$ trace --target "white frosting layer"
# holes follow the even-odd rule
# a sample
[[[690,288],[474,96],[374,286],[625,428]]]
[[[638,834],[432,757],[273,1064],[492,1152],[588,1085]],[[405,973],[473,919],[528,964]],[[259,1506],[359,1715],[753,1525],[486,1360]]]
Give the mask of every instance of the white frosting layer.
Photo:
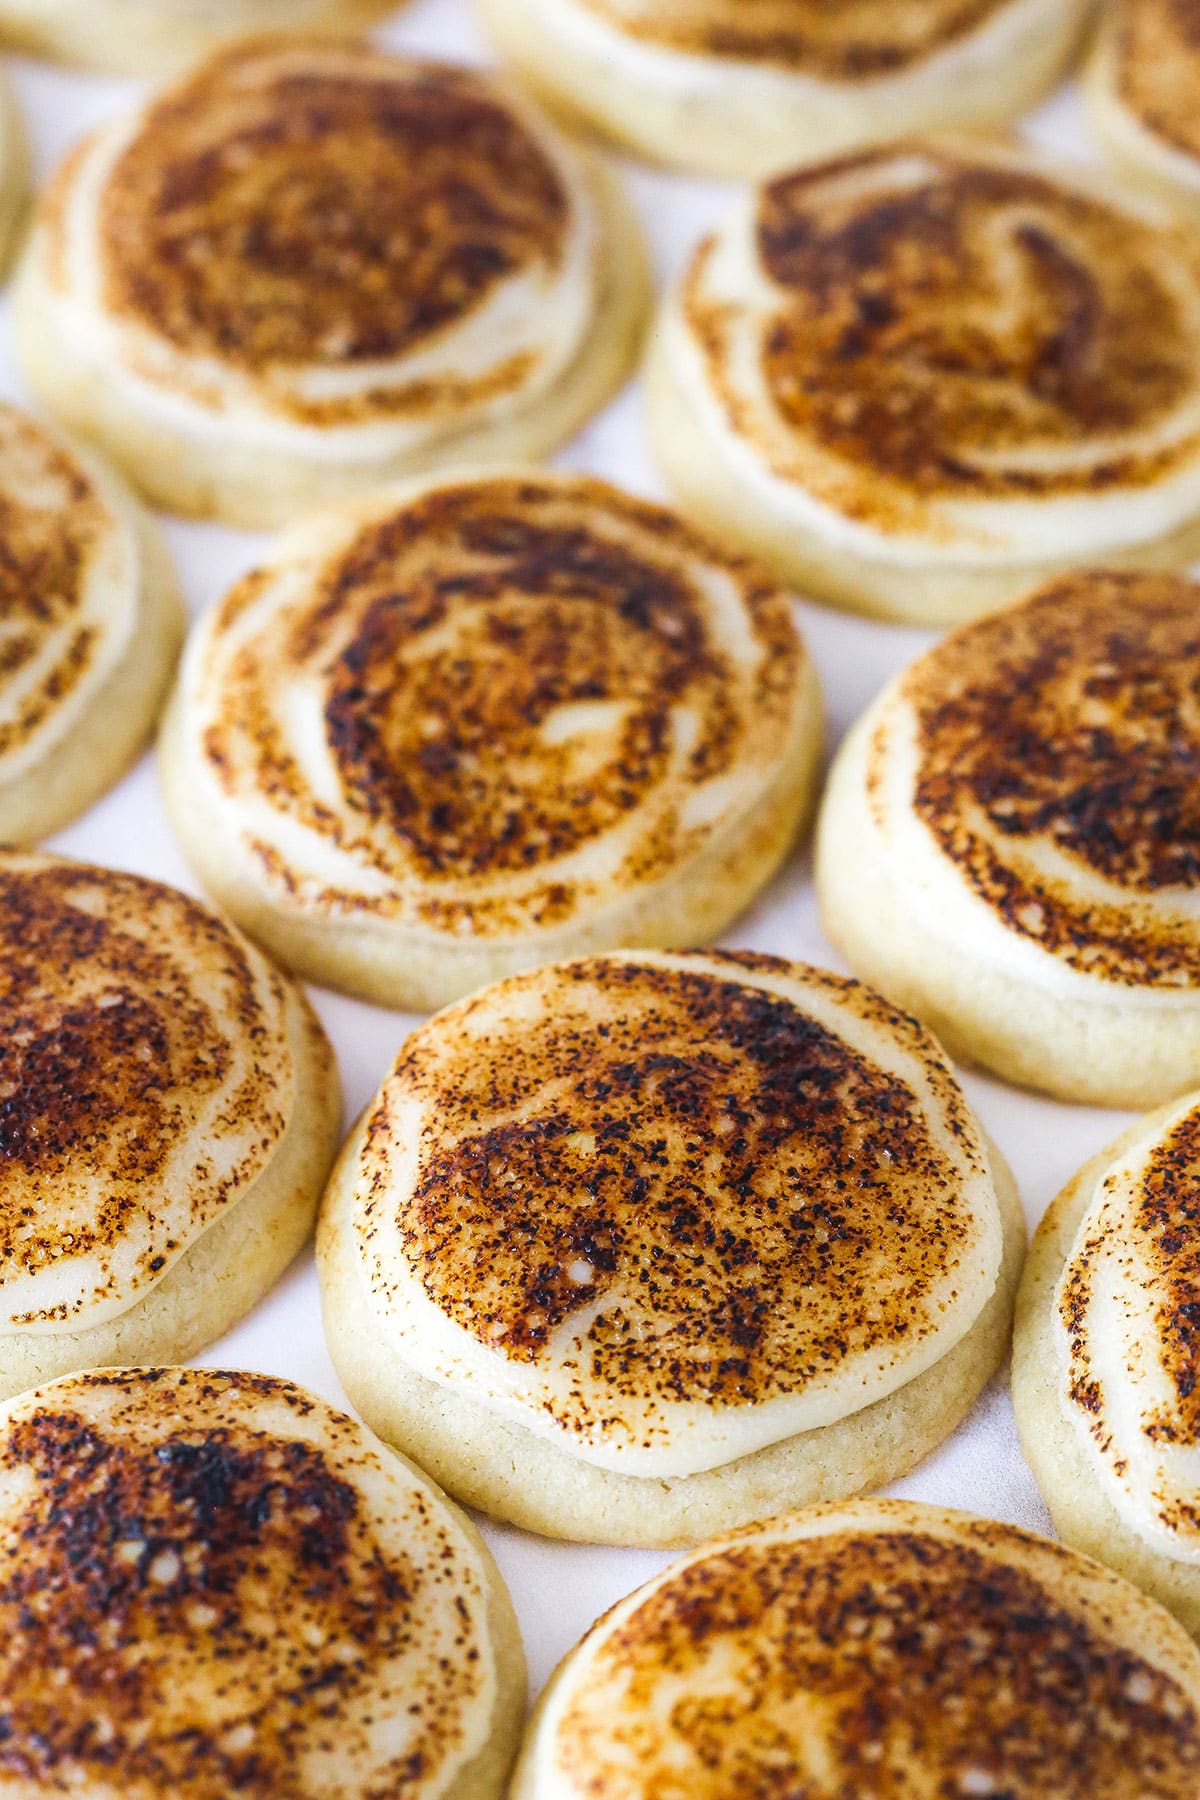
[[[1151,424],[1076,435],[1070,443],[1036,439],[991,450],[945,443],[944,450],[978,466],[983,480],[1009,472],[1047,484],[1030,497],[915,489],[876,470],[866,471],[802,431],[781,413],[764,372],[762,349],[778,319],[788,317],[788,294],[762,262],[757,240],[758,196],[746,194],[698,254],[691,272],[668,300],[659,328],[666,366],[711,454],[785,526],[861,557],[910,568],[931,564],[982,568],[1093,560],[1173,532],[1200,512],[1200,262],[1182,252],[1167,215],[1151,202],[1113,194],[1074,174],[1062,189],[1106,202],[1140,229],[1130,266],[1142,255],[1171,295],[1194,350],[1194,379],[1181,386],[1172,408]],[[1065,263],[1077,254],[1086,276],[1093,249],[1053,212],[1044,221],[1037,206],[1000,204],[992,222],[994,294],[964,296],[964,306],[980,309],[980,334],[1012,329],[1009,312],[1023,304],[1020,233],[1041,230],[1061,244]],[[855,205],[868,206],[937,181],[942,164],[936,152],[909,149],[871,160],[847,175],[837,167],[804,204],[819,230],[823,207],[841,224]],[[1032,170],[1061,184],[1061,176],[1028,158],[990,148],[979,156],[980,166]],[[1106,478],[1088,491],[1087,474],[1129,461],[1134,475],[1124,486]],[[688,315],[696,306],[704,309],[717,341],[702,347]],[[913,367],[921,363],[919,320],[913,319]],[[979,409],[991,404],[987,380],[979,380]]]
[[[784,1439],[834,1423],[882,1399],[932,1367],[968,1333],[994,1290],[1003,1251],[1000,1211],[979,1132],[932,1040],[888,1023],[889,1010],[865,989],[798,968],[749,971],[698,955],[637,954],[588,964],[705,974],[785,1000],[864,1060],[880,1090],[898,1081],[932,1148],[919,1206],[932,1209],[910,1228],[932,1247],[927,1264],[864,1295],[854,1287],[862,1266],[845,1264],[845,1286],[836,1297],[806,1227],[796,1225],[795,1255],[821,1274],[804,1293],[774,1294],[774,1306],[795,1310],[791,1355],[805,1332],[804,1374],[789,1391],[754,1396],[754,1384],[778,1385],[752,1352],[734,1403],[679,1394],[673,1342],[694,1347],[695,1316],[684,1327],[655,1306],[636,1244],[641,1231],[636,1212],[615,1229],[626,1251],[613,1278],[599,1282],[585,1252],[567,1255],[563,1273],[582,1293],[534,1356],[491,1347],[444,1310],[421,1278],[428,1240],[423,1215],[409,1212],[431,1161],[494,1121],[471,1105],[460,1137],[447,1118],[462,1067],[522,1049],[537,1059],[547,1020],[569,1019],[572,1049],[559,1068],[554,1059],[513,1116],[517,1130],[553,1120],[572,1105],[570,1068],[576,1053],[587,1068],[589,1029],[602,1055],[630,1000],[616,982],[608,1001],[598,985],[595,1024],[575,1026],[580,991],[566,963],[503,983],[440,1015],[411,1041],[369,1114],[358,1156],[353,1219],[364,1282],[380,1328],[414,1369],[589,1464],[637,1477],[671,1479],[717,1468]],[[711,1045],[689,1040],[651,1060],[643,1100],[628,1104],[630,1155],[648,1179],[647,1209],[666,1207],[659,1171],[673,1163],[694,1166],[695,1198],[716,1233],[761,1240],[759,1253],[771,1267],[770,1235],[726,1188],[719,1145],[704,1159],[664,1122],[665,1157],[638,1138],[640,1112],[655,1105],[654,1069],[725,1055],[716,1024]],[[894,1167],[886,1150],[878,1167],[857,1168],[863,1225],[880,1257],[914,1202],[909,1169]],[[717,1255],[706,1291],[714,1316],[768,1275],[752,1260],[724,1270]],[[602,1127],[586,1105],[561,1153],[563,1184],[574,1181],[574,1156],[595,1156]],[[842,1100],[830,1102],[849,1142],[872,1112],[872,1100]],[[800,1203],[834,1222],[816,1227],[817,1245],[841,1232],[816,1177]],[[761,1171],[764,1179],[797,1177],[781,1150]],[[466,1237],[457,1249],[470,1290],[472,1245]],[[717,1332],[711,1342],[714,1359],[730,1348]],[[615,1341],[625,1346],[615,1361],[600,1347]],[[600,1068],[596,1094],[607,1091]]]
[[[1200,1565],[1200,1438],[1192,1389],[1197,1380],[1200,1301],[1200,1109],[1194,1094],[1165,1116],[1159,1115],[1096,1177],[1055,1292],[1054,1338],[1064,1407],[1091,1471],[1124,1523],[1149,1547],[1177,1561]]]

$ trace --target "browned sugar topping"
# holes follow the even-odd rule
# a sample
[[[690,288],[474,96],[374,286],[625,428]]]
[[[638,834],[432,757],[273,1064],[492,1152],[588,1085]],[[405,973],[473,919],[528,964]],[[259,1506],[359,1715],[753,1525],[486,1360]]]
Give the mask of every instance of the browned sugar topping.
[[[1117,91],[1122,102],[1154,133],[1185,154],[1200,157],[1200,120],[1197,116],[1196,96],[1200,82],[1200,0],[1121,0],[1113,25]]]
[[[1136,1245],[1139,1267],[1147,1269],[1154,1302],[1153,1343],[1171,1397],[1160,1406],[1146,1408],[1140,1426],[1150,1441],[1167,1446],[1200,1445],[1200,1109],[1188,1111],[1154,1146],[1140,1181],[1128,1230]],[[1086,1315],[1090,1309],[1093,1260],[1105,1245],[1091,1238],[1075,1253],[1065,1280],[1061,1304],[1072,1353],[1071,1398],[1088,1419],[1092,1431],[1107,1445],[1102,1387],[1091,1373],[1084,1340]],[[1200,1530],[1200,1498],[1191,1503],[1165,1506],[1160,1515],[1167,1527],[1189,1531]]]
[[[152,105],[106,183],[100,229],[107,307],[150,328],[181,353],[210,356],[268,382],[273,370],[347,368],[416,353],[478,311],[498,285],[530,265],[556,266],[563,248],[569,201],[557,173],[527,129],[482,78],[452,68],[401,62],[368,48],[321,45],[270,51],[258,46],[224,53]],[[397,407],[395,388],[292,407],[314,423]],[[432,403],[450,378],[421,380],[404,392],[406,408]],[[514,381],[521,371],[502,368],[496,379]]]
[[[794,1394],[854,1354],[922,1340],[940,1321],[929,1291],[961,1253],[966,1207],[961,1181],[909,1087],[868,1061],[792,1002],[739,980],[741,959],[724,956],[725,975],[616,958],[583,962],[556,969],[552,1003],[515,1011],[513,1026],[464,1037],[461,1053],[445,1055],[436,1026],[412,1038],[368,1128],[386,1172],[389,1098],[413,1092],[425,1110],[416,1182],[402,1204],[401,1233],[407,1257],[430,1299],[463,1330],[514,1360],[536,1365],[550,1356],[555,1329],[582,1311],[581,1377],[605,1391],[618,1413],[621,1397],[725,1406]],[[926,1059],[934,1053],[918,1027],[859,985],[807,970],[804,975]],[[933,1086],[950,1130],[969,1146],[970,1119],[953,1079],[934,1060]],[[579,1393],[565,1422],[580,1425],[593,1401]],[[747,966],[782,972],[789,966],[759,958]]]
[[[805,74],[849,82],[898,74],[956,43],[1004,9],[1009,0],[639,0],[583,0],[586,5],[628,35],[679,51],[760,64],[773,64]]]
[[[192,1131],[198,1109],[228,1086],[228,1101],[188,1171],[190,1211],[205,1223],[285,1129],[276,1020],[267,1015],[243,947],[216,918],[175,890],[117,872],[41,858],[0,862],[0,995],[5,1025],[0,1037],[0,1270],[34,1273],[66,1257],[104,1256],[134,1226],[147,1230],[144,1275],[154,1275],[178,1244],[155,1219],[169,1160]],[[251,1121],[262,1135],[231,1162],[223,1140],[243,1134]],[[254,1047],[235,1078],[233,1037]],[[79,1182],[92,1197],[81,1207],[75,1194]]]
[[[0,1478],[9,1510],[0,1533],[0,1773],[44,1792],[78,1792],[92,1782],[141,1800],[166,1794],[206,1799],[369,1795],[395,1800],[422,1793],[455,1739],[457,1710],[479,1686],[478,1653],[466,1624],[454,1660],[435,1672],[412,1670],[407,1684],[372,1692],[380,1672],[420,1643],[422,1610],[460,1576],[448,1537],[434,1561],[418,1569],[403,1550],[402,1520],[375,1518],[356,1483],[356,1466],[374,1455],[353,1421],[333,1413],[322,1445],[256,1426],[244,1405],[228,1405],[229,1388],[306,1418],[315,1404],[289,1385],[252,1376],[152,1370],[84,1376],[46,1391],[39,1405],[19,1413],[0,1447]],[[403,1759],[361,1774],[355,1763],[374,1703],[413,1714],[413,1731]],[[414,1495],[414,1523],[426,1539],[437,1529]],[[326,1759],[325,1774],[313,1777],[309,1759]]]
[[[916,813],[982,899],[1001,915],[1007,927],[1087,973],[1126,984],[1172,986],[1200,981],[1200,942],[1193,920],[1156,911],[1155,900],[1200,888],[1200,588],[1176,576],[1085,574],[1064,577],[1027,602],[958,631],[912,668],[902,691],[917,715],[920,759],[914,799]],[[1033,868],[1030,853],[1045,844],[1069,864],[1124,891],[1118,901],[1093,899],[1069,876]]]
[[[1200,271],[1192,246],[1030,168],[976,160],[939,148],[876,150],[780,178],[761,191],[757,223],[758,256],[777,293],[761,322],[761,365],[771,401],[782,423],[832,463],[800,472],[831,505],[885,530],[921,520],[920,507],[940,498],[997,499],[1096,491],[1151,481],[1195,448],[1193,441],[1154,453],[1118,447],[1082,461],[1063,457],[1085,442],[1148,431],[1173,413],[1200,376],[1195,280],[1189,300],[1178,277],[1182,256]],[[684,295],[685,311],[723,405],[742,436],[758,432],[730,375],[729,315],[702,290],[713,251],[712,240],[699,253]]]
[[[1046,1544],[1044,1571],[989,1546],[999,1528],[963,1524],[960,1541],[904,1530],[842,1531],[793,1543],[736,1542],[687,1567],[648,1597],[604,1642],[583,1692],[569,1702],[557,1730],[557,1761],[581,1800],[716,1800],[734,1794],[772,1800],[1047,1800],[1192,1800],[1200,1784],[1200,1727],[1193,1700],[1168,1674],[1120,1644],[1097,1607],[1089,1615],[1063,1595],[1071,1574],[1065,1554]]]
[[[649,882],[669,871],[700,834],[683,816],[689,794],[755,756],[767,766],[790,731],[803,655],[785,596],[759,570],[715,552],[670,515],[585,479],[564,484],[499,479],[434,491],[365,528],[353,544],[324,568],[310,598],[241,648],[222,679],[219,717],[204,741],[210,765],[232,794],[245,782],[310,829],[391,877],[420,883],[422,917],[441,929],[468,920],[475,933],[567,919],[585,895],[587,876],[556,865],[642,814],[614,878],[617,885]],[[288,683],[316,677],[325,691],[324,730],[348,809],[340,818],[313,793],[278,700]],[[687,559],[733,584],[758,652],[748,672],[734,669],[716,633],[711,605]],[[547,874],[520,903],[477,891],[491,877],[536,875]],[[231,628],[262,592],[262,577],[253,575],[229,598],[221,622]],[[695,719],[695,735],[685,758],[678,755],[673,719],[681,706]]]
[[[15,409],[0,407],[0,759],[18,750],[53,716],[88,677],[98,650],[96,628],[79,616],[82,587],[99,543],[111,528],[111,517],[77,463]],[[31,670],[44,654],[47,638],[62,634],[61,648],[50,664],[31,679]]]

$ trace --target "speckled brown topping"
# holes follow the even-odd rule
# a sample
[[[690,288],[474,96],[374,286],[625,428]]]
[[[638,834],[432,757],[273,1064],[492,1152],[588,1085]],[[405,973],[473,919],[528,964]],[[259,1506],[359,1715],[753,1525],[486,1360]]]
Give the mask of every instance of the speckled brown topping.
[[[95,675],[101,662],[105,628],[118,629],[121,619],[98,617],[85,603],[85,587],[106,541],[114,535],[114,519],[78,462],[18,410],[0,405],[0,767],[47,730]]]
[[[1158,449],[1146,448],[1145,435],[1165,426],[1200,385],[1200,254],[1190,236],[1140,220],[1006,152],[903,146],[868,152],[780,178],[761,190],[756,221],[758,266],[732,291],[718,279],[715,239],[702,246],[683,291],[684,318],[706,362],[709,382],[734,428],[764,454],[777,474],[800,481],[829,505],[878,529],[928,528],[934,502],[1052,497],[1149,483],[1197,454],[1197,433],[1172,431]],[[734,346],[748,342],[756,354],[774,425],[766,436]]]
[[[318,839],[306,903],[410,906],[415,917],[442,930],[467,925],[474,935],[562,922],[597,895],[661,879],[747,802],[737,784],[718,808],[692,809],[725,782],[761,778],[788,750],[804,661],[786,596],[753,566],[722,555],[672,516],[595,481],[499,478],[439,488],[381,514],[325,562],[310,561],[303,590],[262,570],[240,584],[215,619],[207,657],[203,756],[228,797],[252,796]],[[295,735],[296,696],[307,691],[319,705],[338,796],[311,784],[311,743]],[[262,836],[254,850],[270,877],[293,882],[308,872],[292,831],[276,850]],[[321,857],[336,848],[378,879],[351,895],[343,867],[328,886]],[[589,862],[609,842],[613,857]]]
[[[962,40],[1010,4],[1010,0],[582,0],[585,5],[630,36],[679,51],[760,64],[769,64],[830,80],[850,82],[900,74]]]
[[[574,1370],[573,1385],[555,1380],[544,1405],[567,1430],[661,1435],[658,1423],[639,1424],[645,1402],[729,1408],[795,1395],[860,1361],[913,1354],[938,1328],[978,1252],[979,1196],[964,1177],[984,1161],[965,1100],[921,1028],[858,984],[766,958],[720,957],[616,957],[574,962],[511,981],[443,1014],[411,1037],[369,1118],[362,1159],[367,1257],[376,1242],[375,1221],[397,1218],[404,1265],[441,1312],[471,1337],[531,1371]],[[886,1055],[916,1058],[933,1098],[870,1059],[804,1007],[808,993],[848,1025],[874,1029]],[[398,1182],[393,1163],[408,1152],[420,1118],[415,1169]],[[757,984],[782,977],[784,993]]]
[[[269,388],[272,375],[306,368],[351,371],[421,351],[480,311],[499,285],[530,265],[555,269],[563,252],[569,202],[559,174],[544,150],[486,80],[458,69],[400,61],[369,48],[304,42],[284,48],[262,44],[224,52],[152,105],[106,181],[99,230],[108,310],[151,330],[179,353],[215,358]],[[415,378],[399,397],[394,386],[291,397],[289,410],[315,424],[431,406],[454,381],[446,375]],[[496,394],[520,381],[525,367],[499,365],[486,376]],[[461,370],[462,393],[477,398],[474,371]]]
[[[446,1765],[463,1750],[472,1708],[486,1702],[490,1676],[480,1639],[480,1571],[462,1533],[431,1496],[352,1421],[284,1382],[203,1371],[120,1371],[74,1377],[15,1404],[0,1438],[0,1789],[151,1800],[167,1795],[223,1800],[234,1794],[271,1800],[407,1800],[442,1792]]]
[[[1111,1174],[1102,1185],[1104,1199],[1117,1187],[1127,1202],[1116,1220],[1103,1205],[1068,1261],[1059,1298],[1060,1316],[1068,1339],[1070,1398],[1086,1422],[1102,1455],[1123,1475],[1128,1426],[1118,1442],[1111,1431],[1115,1398],[1109,1394],[1094,1360],[1092,1338],[1096,1326],[1091,1317],[1096,1295],[1098,1261],[1116,1258],[1122,1273],[1145,1299],[1147,1317],[1136,1333],[1155,1380],[1133,1396],[1141,1404],[1136,1430],[1146,1444],[1165,1451],[1200,1446],[1200,1107],[1183,1113],[1153,1144],[1134,1182]],[[1156,1497],[1159,1522],[1180,1535],[1200,1534],[1200,1491],[1184,1494],[1164,1486]],[[1111,1335],[1112,1323],[1101,1323],[1099,1329]]]
[[[1066,576],[1021,605],[964,628],[914,665],[901,690],[917,716],[920,758],[913,803],[918,816],[975,891],[1013,931],[1085,973],[1128,985],[1191,986],[1200,981],[1200,930],[1186,898],[1200,888],[1200,588],[1179,577],[1093,574]]]
[[[1186,155],[1200,156],[1200,120],[1195,99],[1200,87],[1200,0],[1117,0],[1112,27],[1115,83],[1120,100],[1149,130]]]
[[[1166,1667],[1137,1653],[1114,1623],[1116,1593],[1086,1601],[1077,1573],[1082,1560],[1028,1535],[966,1517],[937,1531],[890,1525],[884,1514],[868,1532],[837,1528],[788,1540],[786,1524],[725,1542],[684,1565],[599,1636],[553,1733],[550,1763],[559,1780],[544,1790],[579,1800],[704,1800],[738,1794],[769,1800],[1152,1800],[1192,1800],[1200,1785],[1200,1730],[1195,1683],[1189,1692]]]
[[[126,1309],[231,1201],[241,1196],[275,1148],[290,1116],[292,1065],[284,1021],[285,989],[279,977],[212,915],[172,888],[88,865],[10,854],[0,855],[0,994],[5,1024],[0,1040],[0,1329],[73,1323]]]

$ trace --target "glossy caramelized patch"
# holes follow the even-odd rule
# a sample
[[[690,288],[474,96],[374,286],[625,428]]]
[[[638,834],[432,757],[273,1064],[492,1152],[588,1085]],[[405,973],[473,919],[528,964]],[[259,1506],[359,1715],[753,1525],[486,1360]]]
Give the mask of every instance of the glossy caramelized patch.
[[[702,246],[683,290],[684,319],[704,362],[709,389],[734,429],[774,471],[850,517],[880,529],[935,529],[939,503],[1085,496],[1160,481],[1200,452],[1200,251],[1183,231],[1118,208],[1013,152],[901,146],[867,153],[780,178],[763,189],[743,246],[741,222]]]
[[[506,982],[439,1015],[410,1038],[368,1119],[358,1178],[360,1239],[376,1304],[395,1311],[402,1333],[424,1331],[416,1356],[437,1358],[435,1327],[411,1307],[411,1287],[459,1332],[459,1362],[471,1365],[473,1344],[508,1367],[508,1388],[535,1422],[641,1471],[687,1472],[741,1455],[745,1432],[767,1441],[854,1410],[928,1364],[965,1330],[991,1291],[999,1261],[998,1213],[976,1127],[949,1070],[919,1027],[858,984],[767,958],[641,954],[566,963]],[[791,1410],[768,1416],[752,1410],[779,1402]]]
[[[1200,0],[1120,0],[1112,27],[1117,91],[1121,100],[1150,130],[1187,155],[1200,156],[1200,120],[1197,116],[1196,97],[1200,80]]]
[[[1006,9],[1011,0],[583,0],[583,4],[630,36],[683,52],[777,66],[831,80],[852,81],[902,73],[963,39]]]
[[[793,738],[803,658],[786,597],[753,567],[714,550],[672,516],[587,479],[500,478],[443,486],[390,505],[323,554],[301,539],[236,589],[218,613],[193,666],[191,731],[264,876],[319,909],[359,907],[480,936],[557,924],[620,893],[662,878],[756,800]]]
[[[918,1795],[952,1800],[1191,1800],[1200,1782],[1199,1681],[1178,1679],[1181,1644],[1159,1662],[1137,1652],[1113,1622],[1122,1583],[1080,1581],[1089,1566],[1048,1542],[987,1522],[934,1514],[925,1529],[919,1508],[850,1508],[846,1523],[803,1514],[718,1542],[620,1606],[586,1641],[551,1713],[532,1791],[537,1799],[676,1800],[752,1793],[776,1800],[906,1799]],[[1124,1588],[1125,1603],[1153,1616],[1156,1610]]]
[[[1057,1300],[1068,1399],[1074,1421],[1085,1429],[1105,1486],[1127,1518],[1175,1558],[1200,1560],[1200,1109],[1192,1100],[1111,1164],[1097,1184],[1061,1276]]]
[[[80,1328],[126,1311],[261,1172],[290,1119],[293,1067],[286,1026],[287,990],[263,959],[211,914],[171,888],[128,875],[42,856],[0,855],[0,997],[6,1026],[0,1037],[0,1330]]]
[[[133,630],[138,596],[138,557],[131,529],[114,516],[76,459],[15,408],[0,407],[0,782],[14,780],[72,725],[125,651]]]
[[[1200,982],[1200,931],[1194,898],[1200,887],[1200,705],[1194,674],[1200,650],[1200,587],[1174,576],[1085,574],[1050,584],[1027,602],[962,629],[913,666],[900,691],[916,718],[918,765],[912,803],[916,814],[979,897],[1016,933],[1081,971],[1113,982],[1171,988]]]
[[[84,1791],[100,1800],[153,1800],[160,1795],[345,1800],[439,1794],[487,1725],[495,1678],[483,1633],[484,1596],[478,1556],[456,1521],[427,1488],[350,1420],[283,1381],[211,1372],[138,1370],[75,1376],[16,1402],[0,1427],[0,1792]]]

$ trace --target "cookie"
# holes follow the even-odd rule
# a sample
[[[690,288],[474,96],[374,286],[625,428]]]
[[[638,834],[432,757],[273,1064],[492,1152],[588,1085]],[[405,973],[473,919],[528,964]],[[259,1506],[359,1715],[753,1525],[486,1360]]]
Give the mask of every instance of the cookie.
[[[793,163],[928,129],[983,128],[1012,119],[1032,105],[1058,76],[1077,42],[1089,8],[1087,0],[840,0],[756,0],[493,0],[479,0],[479,12],[501,50],[546,101],[578,123],[591,125],[636,151],[685,168],[733,176],[761,176]]]
[[[34,843],[68,824],[119,779],[146,745],[161,707],[184,635],[184,614],[165,547],[148,515],[110,472],[11,406],[0,405],[0,526],[4,545],[0,583],[0,843]]]
[[[195,631],[163,736],[162,771],[169,812],[186,854],[223,907],[283,961],[314,979],[386,1005],[428,1010],[516,970],[588,949],[701,941],[716,935],[765,883],[807,821],[815,800],[823,719],[815,675],[793,623],[790,597],[756,566],[722,552],[671,514],[589,478],[511,471],[422,482],[298,525]]]
[[[497,985],[434,1017],[411,1036],[342,1155],[322,1205],[317,1252],[327,1339],[342,1381],[363,1418],[465,1503],[536,1532],[582,1541],[648,1545],[688,1543],[795,1503],[840,1497],[899,1478],[953,1430],[1005,1356],[1025,1227],[1012,1181],[931,1038],[866,988],[814,969],[751,954],[633,953],[561,963]]]
[[[1110,1565],[1168,1607],[1194,1635],[1200,1635],[1200,1402],[1196,1387],[1196,1323],[1200,1315],[1200,1096],[1194,1093],[1139,1121],[1085,1166],[1053,1202],[1036,1235],[1019,1296],[1012,1388],[1023,1446],[1058,1528],[1067,1542]]]
[[[1193,217],[1200,214],[1200,123],[1196,116],[1195,98],[1200,77],[1200,41],[1192,0],[1117,0],[1106,11],[1087,70],[1085,87],[1090,123],[1100,144],[1124,175],[1181,205]]]
[[[732,541],[759,552],[806,591],[863,614],[910,622],[955,622],[1016,598],[1041,578],[1079,564],[1183,566],[1200,551],[1200,239],[1158,203],[1129,195],[1109,178],[1073,171],[1012,146],[982,143],[896,144],[783,175],[737,202],[727,220],[703,242],[660,314],[649,365],[649,421],[660,464],[682,504]]]
[[[293,33],[304,29],[356,34],[396,10],[399,0],[0,0],[0,44],[34,55],[97,68],[114,74],[143,75],[164,72],[193,60],[225,41],[249,34]]]
[[[1195,774],[1200,749],[1193,675],[1200,650],[1200,587],[1179,577],[1083,572],[1052,582],[1013,608],[961,628],[894,680],[855,726],[834,763],[818,829],[817,882],[825,930],[860,974],[927,1022],[952,1055],[1059,1098],[1109,1106],[1150,1107],[1200,1083],[1200,822]]]
[[[74,1792],[99,1800],[284,1795],[291,1800],[362,1800],[383,1795],[425,1800],[499,1800],[520,1729],[525,1690],[523,1659],[513,1610],[492,1559],[472,1526],[434,1487],[349,1417],[284,1380],[204,1369],[134,1368],[75,1375],[23,1396],[0,1413],[0,1609],[5,1730],[0,1748],[0,1786],[25,1797]]]
[[[30,195],[29,153],[25,130],[16,99],[5,75],[0,70],[0,274],[6,273],[26,221]]]
[[[16,330],[22,370],[49,410],[102,448],[161,506],[261,527],[409,474],[460,463],[542,455],[579,428],[624,380],[634,356],[647,294],[641,239],[612,176],[484,74],[404,59],[369,46],[301,39],[237,46],[86,139],[68,158],[43,198],[17,286]]]
[[[1025,1531],[938,1508],[893,1502],[862,1502],[787,1516],[710,1543],[662,1572],[606,1614],[561,1665],[529,1729],[511,1800],[642,1800],[653,1793],[719,1800],[733,1794],[802,1794],[805,1800],[917,1794],[990,1800],[1191,1800],[1200,1782],[1200,1656],[1163,1610],[1097,1564]]]
[[[231,928],[175,889],[138,877],[34,853],[0,852],[0,992],[5,1022],[0,1055],[4,1155],[0,1170],[0,1395],[9,1396],[75,1370],[127,1361],[182,1360],[222,1336],[274,1283],[306,1241],[340,1135],[340,1097],[332,1051],[304,996]]]

